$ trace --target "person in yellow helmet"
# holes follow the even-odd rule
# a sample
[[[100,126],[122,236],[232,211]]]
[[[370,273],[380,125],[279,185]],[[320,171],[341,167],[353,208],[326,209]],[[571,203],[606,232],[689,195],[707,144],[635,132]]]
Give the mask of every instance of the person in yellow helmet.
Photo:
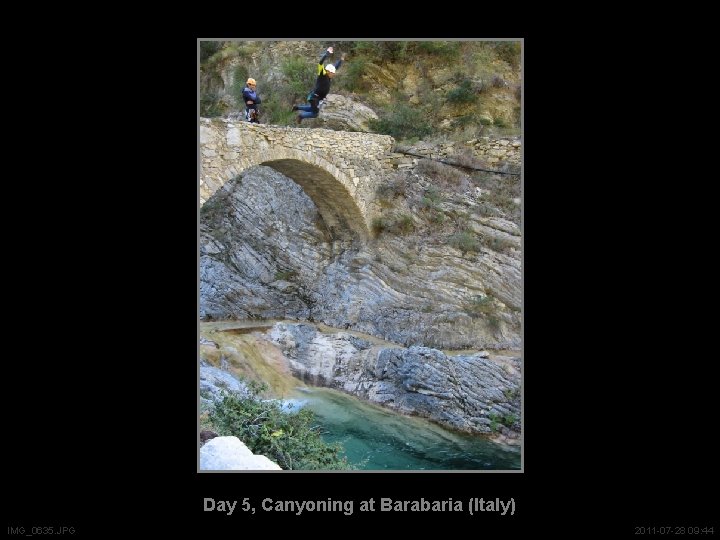
[[[309,93],[307,100],[310,105],[293,105],[292,111],[303,111],[298,114],[296,121],[299,125],[304,118],[314,118],[318,116],[319,112],[319,103],[326,97],[329,92],[332,79],[345,58],[344,53],[341,57],[335,64],[328,64],[323,67],[323,63],[329,55],[333,55],[333,47],[328,47],[321,57],[317,66],[317,77],[314,89]]]
[[[248,78],[246,85],[243,91],[243,97],[246,107],[245,113],[246,115],[246,120],[252,123],[259,123],[258,115],[259,113],[257,105],[261,103],[261,100],[256,90],[256,82],[254,78]]]

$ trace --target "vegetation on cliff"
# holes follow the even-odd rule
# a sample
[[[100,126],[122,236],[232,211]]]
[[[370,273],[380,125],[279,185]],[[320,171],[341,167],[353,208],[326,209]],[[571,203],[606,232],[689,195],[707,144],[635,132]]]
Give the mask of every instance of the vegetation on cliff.
[[[480,135],[518,134],[520,125],[521,59],[520,42],[512,41],[391,41],[381,42],[359,41],[314,42],[298,41],[249,41],[245,42],[201,41],[200,46],[201,93],[201,116],[207,117],[228,115],[243,110],[242,91],[248,76],[255,77],[262,100],[263,122],[281,125],[293,125],[292,104],[303,102],[314,83],[314,67],[321,51],[330,45],[336,47],[332,61],[345,53],[346,59],[333,83],[332,92],[348,96],[372,108],[380,117],[369,125],[371,130],[405,140],[420,139],[439,134],[469,138]]]
[[[221,436],[237,436],[255,454],[265,455],[285,470],[343,470],[352,468],[342,455],[342,447],[337,444],[328,444],[322,441],[320,429],[315,423],[315,414],[305,408],[295,412],[284,411],[280,402],[260,400],[260,393],[267,389],[267,385],[251,381],[248,385],[250,392],[246,397],[236,393],[225,393],[222,400],[215,403],[206,426],[212,428]]]

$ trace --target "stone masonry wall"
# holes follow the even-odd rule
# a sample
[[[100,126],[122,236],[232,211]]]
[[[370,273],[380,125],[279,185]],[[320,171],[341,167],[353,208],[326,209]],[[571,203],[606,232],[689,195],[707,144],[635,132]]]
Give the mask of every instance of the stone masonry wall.
[[[419,158],[394,152],[395,140],[390,136],[367,133],[261,125],[220,118],[200,118],[200,204],[202,205],[229,180],[237,176],[244,170],[255,165],[266,164],[296,181],[315,202],[328,225],[349,228],[366,238],[373,219],[380,211],[376,198],[376,189],[388,172],[416,166]],[[471,141],[431,144],[420,142],[408,150],[430,158],[451,160],[459,154],[469,152],[495,169],[507,164],[519,166],[521,162],[521,143],[519,137],[493,139],[482,137]]]
[[[394,139],[390,136],[364,133],[259,125],[220,119],[204,119],[200,121],[201,170],[200,175],[200,204],[204,204],[225,182],[237,176],[245,169],[254,165],[265,164],[292,178],[305,189],[323,213],[322,203],[333,197],[343,211],[360,215],[368,228],[376,212],[375,191],[388,167],[380,158],[390,152],[394,145]]]
[[[507,137],[499,138],[482,137],[463,142],[452,142],[436,144],[432,144],[421,142],[407,148],[408,152],[425,156],[431,159],[437,159],[455,161],[459,155],[469,154],[483,161],[492,169],[500,170],[507,164],[517,167],[521,165],[522,161],[520,137]],[[384,157],[385,161],[392,164],[397,168],[413,168],[417,163],[419,158],[399,153],[394,153]]]

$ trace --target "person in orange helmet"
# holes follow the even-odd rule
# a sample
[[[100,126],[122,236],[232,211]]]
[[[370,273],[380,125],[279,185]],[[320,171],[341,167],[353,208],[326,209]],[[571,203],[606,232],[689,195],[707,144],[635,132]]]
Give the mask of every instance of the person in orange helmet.
[[[243,91],[243,98],[246,108],[245,110],[246,120],[252,123],[259,123],[259,118],[258,120],[259,113],[257,105],[261,103],[261,100],[256,90],[256,82],[254,78],[248,78],[246,85]]]

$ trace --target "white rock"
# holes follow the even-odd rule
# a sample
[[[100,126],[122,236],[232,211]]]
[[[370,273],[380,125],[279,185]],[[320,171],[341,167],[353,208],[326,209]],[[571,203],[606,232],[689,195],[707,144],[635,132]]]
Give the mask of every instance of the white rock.
[[[230,436],[211,438],[200,450],[200,470],[282,470],[278,465],[262,455],[255,455],[236,437]]]

